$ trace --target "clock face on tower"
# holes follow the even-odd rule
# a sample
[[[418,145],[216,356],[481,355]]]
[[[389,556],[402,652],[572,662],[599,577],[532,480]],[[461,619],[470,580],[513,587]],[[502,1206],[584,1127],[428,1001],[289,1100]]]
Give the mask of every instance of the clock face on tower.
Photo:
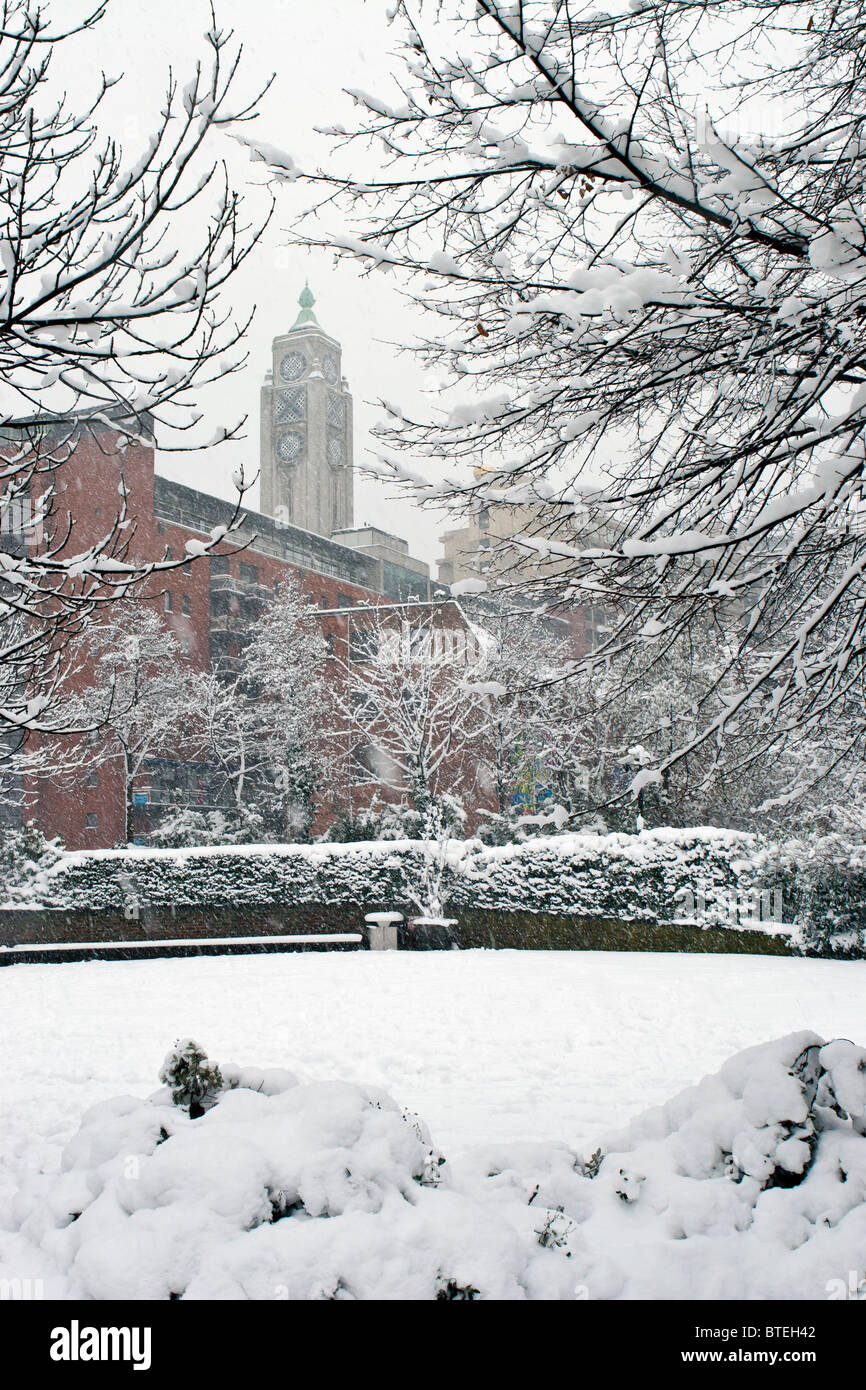
[[[326,380],[332,384],[337,381],[338,371],[337,360],[333,355],[329,354],[325,356],[323,363],[323,374]]]
[[[304,373],[307,367],[307,361],[303,353],[296,351],[291,351],[283,357],[279,369],[281,378],[286,381],[294,381],[299,379]]]
[[[303,445],[303,436],[295,430],[284,430],[279,435],[276,442],[276,450],[278,458],[282,461],[288,463],[295,463],[302,453]]]

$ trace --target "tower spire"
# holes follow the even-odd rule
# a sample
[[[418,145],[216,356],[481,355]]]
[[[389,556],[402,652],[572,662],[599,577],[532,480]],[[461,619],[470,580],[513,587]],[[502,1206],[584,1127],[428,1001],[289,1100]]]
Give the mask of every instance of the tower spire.
[[[298,302],[300,306],[300,311],[291,331],[311,325],[321,327],[312,308],[316,301],[307,281],[304,288],[299,296]]]

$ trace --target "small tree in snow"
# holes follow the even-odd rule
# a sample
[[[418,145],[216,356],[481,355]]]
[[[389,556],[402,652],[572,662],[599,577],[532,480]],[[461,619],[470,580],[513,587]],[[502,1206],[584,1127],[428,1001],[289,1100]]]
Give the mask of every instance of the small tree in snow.
[[[454,631],[443,625],[435,607],[407,609],[382,608],[351,616],[344,654],[336,656],[337,675],[334,696],[337,718],[336,737],[349,764],[349,774],[353,781],[407,797],[411,809],[423,819],[445,794],[463,803],[477,782],[479,738],[484,722],[484,697],[477,687],[483,668],[481,655],[464,630]]]
[[[207,1055],[194,1040],[189,1038],[177,1042],[165,1058],[159,1073],[159,1080],[171,1090],[173,1103],[188,1110],[191,1118],[197,1118],[216,1103],[224,1087],[224,1081],[218,1065],[208,1059]]]
[[[92,728],[99,739],[90,750],[91,766],[120,763],[124,801],[125,838],[129,843],[133,835],[133,788],[146,760],[159,754],[176,757],[183,747],[189,710],[188,672],[181,658],[179,643],[152,608],[132,600],[112,605],[110,619],[94,627],[80,643],[81,654],[93,672],[93,683],[67,701],[63,711],[70,727]]]
[[[444,889],[448,867],[455,853],[461,858],[467,851],[466,844],[461,842],[465,818],[462,807],[451,797],[446,794],[428,808],[423,817],[418,835],[424,850],[421,874],[413,893],[414,903],[425,918],[434,921],[443,919],[446,908]]]
[[[570,808],[574,800],[571,783],[580,777],[578,750],[581,732],[563,680],[573,667],[571,642],[556,622],[509,593],[491,594],[467,607],[484,661],[473,691],[483,698],[484,720],[478,743],[479,783],[494,793],[499,833],[507,833],[514,818],[529,818],[561,801]]]
[[[272,750],[262,735],[262,726],[267,714],[240,674],[213,667],[207,671],[190,673],[188,685],[189,734],[200,759],[209,765],[214,792],[222,804],[216,809],[204,813],[188,807],[163,820],[151,840],[162,845],[258,842],[270,838],[274,828],[267,826],[265,801],[274,782],[268,760]]]
[[[326,674],[328,651],[314,605],[293,577],[285,577],[273,602],[258,619],[253,637],[241,655],[239,681],[226,687],[224,698],[216,701],[211,738],[214,752],[233,790],[235,805],[239,811],[252,800],[258,811],[271,817],[277,835],[285,841],[308,838],[315,811],[316,797],[328,765],[327,724],[331,699]]]
[[[57,863],[64,847],[58,838],[48,840],[33,822],[29,821],[20,827],[6,829],[0,833],[0,893],[14,901],[26,901],[38,886],[40,875]]]

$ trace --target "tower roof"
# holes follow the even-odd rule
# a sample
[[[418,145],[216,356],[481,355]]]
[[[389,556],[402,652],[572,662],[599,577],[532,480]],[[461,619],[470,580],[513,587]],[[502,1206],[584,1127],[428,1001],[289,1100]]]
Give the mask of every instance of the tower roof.
[[[300,306],[300,311],[293,326],[291,331],[312,325],[313,326],[320,327],[312,307],[316,301],[307,281],[304,288],[299,296],[298,302]]]

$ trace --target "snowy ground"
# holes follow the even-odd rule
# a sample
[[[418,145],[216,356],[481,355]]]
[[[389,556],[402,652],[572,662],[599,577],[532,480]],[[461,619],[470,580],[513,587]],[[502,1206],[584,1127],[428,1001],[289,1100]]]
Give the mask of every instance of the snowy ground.
[[[801,1029],[866,1044],[866,962],[844,963],[765,957],[543,952],[472,951],[457,953],[333,953],[12,967],[0,970],[0,1200],[15,1184],[15,1170],[52,1168],[87,1107],[118,1094],[148,1095],[156,1088],[159,1063],[175,1038],[193,1035],[215,1059],[290,1068],[305,1081],[339,1079],[383,1087],[426,1120],[440,1149],[452,1158],[471,1147],[523,1139],[563,1141],[586,1153],[646,1107],[666,1101],[745,1047]]]

